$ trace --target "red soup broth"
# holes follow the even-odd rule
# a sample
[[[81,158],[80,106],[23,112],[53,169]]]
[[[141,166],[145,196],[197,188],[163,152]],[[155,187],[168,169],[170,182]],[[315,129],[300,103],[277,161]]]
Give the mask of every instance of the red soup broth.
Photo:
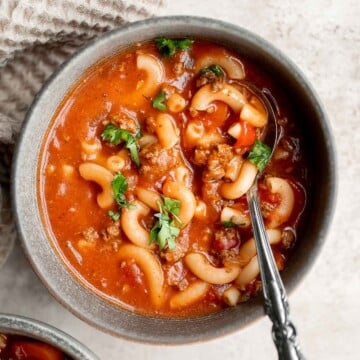
[[[60,350],[53,346],[43,342],[24,336],[8,334],[4,334],[0,333],[0,360],[23,360],[27,359],[32,360],[72,360],[67,356]]]
[[[245,74],[244,80],[269,89],[278,102],[280,113],[278,120],[281,131],[279,145],[259,184],[259,192],[265,224],[278,237],[272,248],[279,269],[283,269],[295,243],[305,203],[308,183],[302,136],[289,105],[284,101],[275,79],[271,79],[245,58],[219,45],[196,40],[170,57],[164,57],[154,41],[136,45],[94,65],[77,82],[59,106],[43,143],[38,171],[38,195],[42,217],[52,243],[70,271],[82,284],[99,296],[121,307],[143,314],[170,317],[194,316],[211,313],[241,303],[260,291],[260,279],[257,271],[245,280],[246,267],[256,254],[244,259],[244,246],[252,237],[245,193],[239,193],[230,200],[223,185],[235,183],[245,162],[250,169],[257,165],[247,159],[257,140],[261,141],[266,125],[267,114],[263,103],[243,85],[232,68]],[[279,217],[284,205],[284,194],[269,189],[269,178],[276,179],[291,193],[291,210]],[[151,191],[154,200],[151,208],[138,190]],[[101,170],[100,183],[90,174],[94,169]],[[201,135],[194,138],[191,127],[198,129]],[[163,196],[170,200],[170,206],[166,206]],[[228,101],[229,92],[236,102]],[[199,110],[205,101],[208,107]],[[245,102],[249,113],[243,112]],[[226,96],[217,95],[225,90]],[[150,231],[153,241],[150,246]]]

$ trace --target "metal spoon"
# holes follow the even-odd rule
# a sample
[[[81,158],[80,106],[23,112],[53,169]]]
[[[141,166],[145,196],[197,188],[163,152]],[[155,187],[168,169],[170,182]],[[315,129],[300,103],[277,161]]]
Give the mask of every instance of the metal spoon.
[[[297,333],[295,327],[289,318],[289,306],[286,292],[274,259],[265,228],[258,197],[258,179],[262,176],[262,171],[259,171],[254,182],[246,194],[249,207],[255,242],[262,283],[262,287],[264,298],[264,306],[265,312],[273,323],[272,331],[272,335],[278,354],[280,360],[286,360],[305,359],[301,353],[297,340]],[[267,89],[260,90],[252,84],[244,83],[243,85],[260,98],[263,102],[268,112],[269,118],[268,128],[265,137],[264,142],[271,147],[272,151],[268,162],[270,161],[278,142],[278,131],[277,118],[275,112],[279,115],[279,111],[276,102]]]

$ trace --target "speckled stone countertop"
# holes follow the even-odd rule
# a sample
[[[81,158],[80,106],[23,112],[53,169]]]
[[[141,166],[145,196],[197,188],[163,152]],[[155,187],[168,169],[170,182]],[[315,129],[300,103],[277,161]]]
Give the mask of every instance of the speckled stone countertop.
[[[360,176],[360,75],[360,2],[356,0],[307,0],[299,2],[287,0],[255,0],[249,1],[217,0],[168,0],[168,4],[159,15],[188,14],[213,17],[237,24],[260,35],[285,52],[305,73],[319,94],[328,112],[337,144],[339,175],[339,186],[337,207],[332,227],[322,254],[309,274],[290,298],[292,317],[299,330],[299,335],[303,350],[308,359],[360,359],[359,341],[360,337],[360,284],[358,275],[360,266],[360,187],[358,183]],[[270,335],[270,321],[263,318],[240,332],[208,343],[177,347],[167,347],[143,345],[115,338],[99,331],[80,321],[54,300],[31,270],[18,244],[0,273],[0,308],[2,312],[16,313],[45,321],[71,334],[104,359],[108,360],[123,359],[204,359],[210,360],[227,359],[277,359]]]

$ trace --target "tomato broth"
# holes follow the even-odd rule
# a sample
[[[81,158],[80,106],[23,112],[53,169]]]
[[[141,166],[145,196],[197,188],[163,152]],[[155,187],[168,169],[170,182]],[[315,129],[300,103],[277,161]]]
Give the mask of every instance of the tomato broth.
[[[279,269],[283,269],[295,244],[299,225],[306,203],[306,190],[308,186],[308,173],[301,132],[289,105],[284,102],[276,81],[241,56],[217,44],[187,39],[159,39],[139,44],[100,62],[89,69],[68,93],[58,108],[42,146],[38,172],[38,195],[41,213],[52,243],[66,265],[81,283],[99,296],[121,307],[143,314],[170,317],[196,316],[218,311],[227,306],[238,306],[259,291],[261,285],[245,193],[254,173],[262,166],[258,155],[266,157],[266,149],[261,141],[269,119],[264,103],[245,85],[244,81],[269,90],[278,102],[280,113],[277,120],[281,130],[281,137],[273,158],[266,168],[259,184],[261,207],[269,237],[273,239],[272,249]]]

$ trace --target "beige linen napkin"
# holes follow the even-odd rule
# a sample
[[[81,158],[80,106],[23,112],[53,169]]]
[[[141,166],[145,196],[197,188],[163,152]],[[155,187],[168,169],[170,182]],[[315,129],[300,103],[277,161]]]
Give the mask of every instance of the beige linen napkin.
[[[8,186],[12,148],[18,136],[26,112],[34,97],[50,74],[67,58],[86,42],[100,34],[120,26],[125,23],[143,19],[158,14],[159,9],[163,4],[164,0],[16,0],[0,0],[0,182],[1,186],[0,199],[0,267],[13,242],[13,226],[11,221],[8,198]]]

